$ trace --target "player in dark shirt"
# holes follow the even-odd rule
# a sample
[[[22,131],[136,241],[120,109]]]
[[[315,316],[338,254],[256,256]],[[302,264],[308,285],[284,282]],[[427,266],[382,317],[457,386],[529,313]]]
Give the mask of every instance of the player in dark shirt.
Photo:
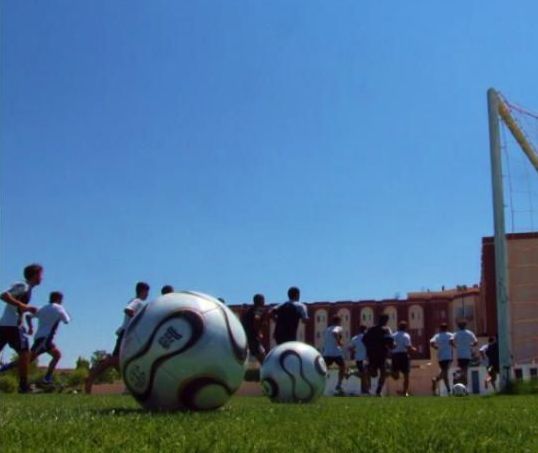
[[[256,358],[261,365],[265,357],[266,352],[261,342],[263,338],[262,329],[266,320],[265,299],[264,295],[260,294],[256,294],[253,298],[253,305],[248,308],[242,315],[241,319],[247,338],[250,354]]]
[[[290,341],[296,341],[297,337],[297,328],[300,320],[304,320],[308,319],[307,309],[305,305],[299,302],[300,296],[300,290],[296,287],[290,287],[288,293],[289,301],[282,304],[272,310],[271,315],[275,322],[274,338],[277,344],[281,344]]]
[[[366,348],[368,359],[370,376],[374,378],[378,376],[379,370],[379,377],[376,392],[376,396],[381,396],[381,392],[386,378],[386,363],[389,353],[392,349],[394,344],[391,330],[387,325],[389,317],[385,313],[379,317],[378,324],[368,330],[362,340]]]

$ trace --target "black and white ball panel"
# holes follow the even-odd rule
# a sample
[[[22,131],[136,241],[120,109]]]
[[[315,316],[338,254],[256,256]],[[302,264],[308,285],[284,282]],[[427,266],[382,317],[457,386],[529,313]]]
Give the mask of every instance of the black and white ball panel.
[[[246,336],[239,320],[228,308],[210,296],[187,292],[165,295],[147,305],[141,316],[135,316],[126,331],[120,355],[121,368],[126,385],[135,398],[148,408],[163,409],[211,409],[224,404],[237,389],[243,379],[247,345]]]

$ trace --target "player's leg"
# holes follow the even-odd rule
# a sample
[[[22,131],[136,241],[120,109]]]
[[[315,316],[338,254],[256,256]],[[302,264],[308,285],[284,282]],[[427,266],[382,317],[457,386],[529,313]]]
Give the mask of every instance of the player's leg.
[[[339,369],[338,379],[338,383],[336,387],[336,391],[342,392],[342,384],[344,377],[346,373],[346,367],[344,359],[341,357],[337,357],[335,361]]]
[[[490,367],[489,366],[488,372],[489,380],[492,386],[494,391],[497,391],[496,386],[497,375],[497,371],[494,366]]]
[[[90,371],[88,376],[85,381],[85,391],[87,394],[91,394],[92,387],[96,379],[108,369],[113,367],[118,368],[119,366],[119,358],[113,355],[109,355],[95,365]]]
[[[85,393],[90,394],[92,389],[93,384],[98,377],[107,370],[112,367],[116,368],[119,372],[119,354],[122,340],[123,336],[123,332],[118,334],[115,346],[111,356],[109,355],[95,365],[90,371],[88,376],[85,381]]]
[[[48,367],[47,372],[43,380],[47,383],[52,383],[52,376],[56,367],[58,363],[61,358],[61,352],[54,346],[48,351],[47,352],[52,358],[52,359],[49,363]]]
[[[446,361],[445,362],[441,371],[441,376],[443,381],[444,381],[446,389],[448,394],[450,394],[450,389],[449,376],[448,374],[450,362]]]
[[[471,362],[467,359],[458,359],[458,365],[460,369],[460,373],[461,379],[464,385],[467,387],[468,381],[468,370],[469,362]]]
[[[10,347],[15,350],[18,354],[19,389],[19,392],[24,393],[31,391],[31,390],[28,384],[28,373],[30,354],[28,340],[23,330],[17,327],[12,328],[13,335],[9,342]]]
[[[403,396],[409,396],[409,384],[410,372],[411,366],[409,357],[406,353],[404,357],[403,356],[403,361],[401,370],[403,375]]]
[[[357,370],[357,374],[359,378],[361,387],[361,394],[369,394],[370,389],[369,386],[368,378],[368,374],[364,365],[364,363],[361,359],[356,361]]]
[[[378,368],[379,372],[379,377],[376,390],[376,395],[381,397],[381,393],[385,382],[386,376],[386,361],[384,357],[382,358],[378,358],[374,361],[376,361],[376,367]]]

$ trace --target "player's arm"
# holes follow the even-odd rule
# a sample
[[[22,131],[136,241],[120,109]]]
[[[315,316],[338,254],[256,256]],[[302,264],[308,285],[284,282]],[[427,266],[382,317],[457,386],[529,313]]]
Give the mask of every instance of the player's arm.
[[[68,324],[71,320],[71,318],[67,312],[68,311],[62,310],[61,315],[61,321],[62,319],[63,323]]]
[[[305,323],[307,322],[309,318],[308,314],[308,311],[305,305],[304,304],[300,304],[300,308],[299,312],[301,319],[302,322]]]
[[[37,308],[32,306],[27,305],[23,303],[17,299],[10,293],[7,291],[0,295],[0,299],[6,303],[10,305],[14,306],[20,310],[22,312],[26,312],[35,313],[37,312]]]
[[[29,335],[33,335],[33,330],[32,315],[26,315],[25,318],[27,326],[27,332]]]
[[[406,344],[406,348],[408,353],[416,352],[417,350],[412,344],[409,338]]]
[[[342,335],[340,332],[334,332],[331,334],[335,337],[336,341],[336,342],[339,346],[343,346]]]
[[[437,345],[435,337],[434,337],[432,338],[431,338],[429,343],[432,348],[436,350],[438,349],[438,345]]]
[[[472,348],[473,347],[474,347],[478,345],[478,341],[475,335],[473,334]]]

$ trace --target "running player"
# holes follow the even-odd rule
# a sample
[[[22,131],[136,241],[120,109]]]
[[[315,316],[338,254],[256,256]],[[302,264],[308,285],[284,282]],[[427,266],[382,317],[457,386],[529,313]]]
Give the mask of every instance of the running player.
[[[461,379],[464,385],[467,386],[468,380],[468,368],[473,356],[473,347],[477,345],[478,343],[477,339],[474,333],[466,328],[467,324],[466,320],[462,320],[457,323],[458,329],[455,333],[451,343],[455,346],[458,358],[457,360],[460,371]]]
[[[52,378],[55,368],[61,357],[61,353],[54,343],[54,336],[60,323],[63,322],[66,324],[70,322],[70,317],[61,305],[63,301],[63,294],[60,292],[51,292],[49,298],[49,305],[40,308],[35,315],[28,316],[27,319],[34,317],[38,319],[38,327],[33,344],[31,348],[30,362],[32,362],[44,353],[48,353],[52,358],[48,367],[47,372],[41,383],[48,385],[52,384]],[[0,371],[5,371],[17,366],[17,360],[4,366]],[[31,334],[33,330],[30,320],[29,324],[30,326],[29,333]]]
[[[253,305],[248,308],[241,318],[242,323],[247,337],[249,351],[252,356],[256,358],[261,365],[265,357],[265,349],[261,342],[263,339],[262,327],[264,326],[266,316],[265,303],[265,298],[263,294],[255,294],[253,297]]]
[[[308,314],[306,306],[299,302],[300,298],[300,290],[296,287],[291,287],[288,291],[288,296],[289,300],[275,308],[271,312],[272,318],[276,321],[274,333],[274,338],[277,344],[281,344],[288,341],[296,341],[297,335],[297,328],[300,320],[305,322],[308,318]]]
[[[450,388],[448,372],[450,366],[453,360],[452,344],[453,334],[449,332],[447,323],[442,323],[440,326],[439,332],[430,339],[430,346],[437,351],[437,355],[440,371],[438,375],[432,379],[432,391],[433,395],[437,395],[437,388],[438,382],[442,379],[444,382],[448,394],[450,394]]]
[[[32,391],[27,380],[29,359],[30,357],[28,340],[22,325],[24,313],[34,313],[38,310],[29,304],[31,297],[33,288],[42,282],[43,268],[40,264],[32,264],[24,268],[24,282],[15,283],[7,290],[0,295],[0,299],[6,303],[0,322],[0,352],[7,344],[18,353],[19,393],[28,393]]]
[[[357,376],[360,380],[361,384],[361,394],[369,394],[370,390],[370,386],[369,377],[366,364],[367,355],[365,346],[363,342],[363,337],[367,329],[366,325],[360,325],[359,328],[358,334],[354,336],[351,340],[349,348],[354,356],[357,368]]]
[[[108,369],[112,367],[119,369],[119,355],[122,339],[125,331],[131,319],[142,309],[149,294],[150,286],[144,282],[138,282],[135,289],[136,295],[127,305],[124,310],[124,319],[122,325],[116,330],[117,339],[113,353],[98,363],[91,369],[88,377],[85,382],[85,392],[90,395],[94,380]]]
[[[407,321],[400,321],[397,332],[393,333],[394,346],[392,353],[392,375],[395,380],[399,379],[400,371],[403,376],[403,388],[401,394],[406,397],[410,395],[408,394],[409,386],[410,362],[410,353],[417,350],[412,345],[410,336],[407,332]]]
[[[343,330],[341,326],[341,318],[338,316],[333,316],[331,320],[331,324],[327,327],[324,333],[324,348],[323,357],[328,367],[334,363],[339,367],[338,381],[335,390],[336,394],[343,394],[342,383],[344,377],[346,373],[346,367],[343,355]]]
[[[386,372],[387,358],[390,351],[393,347],[394,342],[392,337],[392,333],[390,329],[387,325],[389,318],[387,314],[383,314],[379,317],[378,324],[368,330],[363,337],[363,342],[366,348],[369,366],[369,372],[371,377],[376,377],[379,375],[376,392],[376,396],[380,396],[383,388],[386,377]]]

